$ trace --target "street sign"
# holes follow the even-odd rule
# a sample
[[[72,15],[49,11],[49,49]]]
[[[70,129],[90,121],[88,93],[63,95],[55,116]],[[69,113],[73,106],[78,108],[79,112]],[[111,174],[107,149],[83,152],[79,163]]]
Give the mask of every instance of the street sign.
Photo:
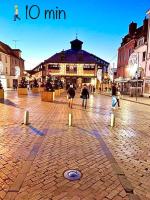
[[[129,73],[132,78],[134,78],[137,74],[137,72],[139,76],[138,63],[139,65],[138,60],[138,53],[132,53],[130,56],[128,63],[129,69]]]

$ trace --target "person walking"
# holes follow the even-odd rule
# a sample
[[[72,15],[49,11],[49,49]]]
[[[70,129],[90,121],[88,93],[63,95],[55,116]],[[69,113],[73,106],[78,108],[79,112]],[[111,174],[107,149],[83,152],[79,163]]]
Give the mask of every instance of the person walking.
[[[87,104],[87,100],[89,97],[89,92],[86,86],[85,84],[81,92],[82,104],[82,108],[83,106],[86,110]]]
[[[68,102],[69,100],[68,104],[69,102],[69,107],[72,108],[73,102],[73,100],[75,96],[75,88],[74,90],[73,85],[70,85],[70,86],[67,92],[68,96]]]
[[[21,20],[19,16],[19,12],[18,5],[15,5],[14,8],[14,21],[18,20],[16,19]]]
[[[120,107],[120,95],[121,97],[120,89],[121,88],[117,87],[117,93],[116,97],[118,106],[119,109]]]
[[[116,109],[115,108],[117,101],[116,94],[117,96],[117,91],[116,84],[113,83],[112,86],[112,109]]]

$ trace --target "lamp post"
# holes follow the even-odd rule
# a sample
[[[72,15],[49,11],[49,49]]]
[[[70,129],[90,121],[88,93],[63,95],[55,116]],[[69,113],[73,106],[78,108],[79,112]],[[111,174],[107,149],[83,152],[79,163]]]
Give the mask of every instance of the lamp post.
[[[136,76],[135,74],[136,78],[136,100],[137,102],[137,97],[138,91],[137,93],[138,87],[138,72],[136,70]]]
[[[137,65],[138,63],[137,68],[137,70],[135,74],[136,82],[136,100],[137,102],[138,89],[138,82],[139,68],[139,52],[137,52],[138,56]]]

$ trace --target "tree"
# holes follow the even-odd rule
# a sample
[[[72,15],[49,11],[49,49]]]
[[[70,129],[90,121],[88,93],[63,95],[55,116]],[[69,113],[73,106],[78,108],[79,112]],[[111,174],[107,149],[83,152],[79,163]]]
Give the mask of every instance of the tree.
[[[36,79],[34,79],[33,83],[33,87],[36,88],[40,87],[39,86],[39,85]]]
[[[19,84],[19,88],[27,88],[28,83],[25,77],[22,77],[22,78]]]
[[[46,91],[53,92],[54,90],[53,86],[51,82],[51,78],[48,78],[45,86]]]

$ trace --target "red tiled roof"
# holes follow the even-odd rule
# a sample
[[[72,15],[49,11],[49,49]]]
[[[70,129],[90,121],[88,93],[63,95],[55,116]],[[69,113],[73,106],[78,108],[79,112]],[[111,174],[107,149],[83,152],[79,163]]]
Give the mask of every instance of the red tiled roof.
[[[18,57],[14,52],[16,50],[21,52],[21,50],[19,49],[12,49],[11,47],[4,43],[0,41],[0,52],[2,52],[6,54],[11,55],[15,57],[23,60],[23,59]]]

